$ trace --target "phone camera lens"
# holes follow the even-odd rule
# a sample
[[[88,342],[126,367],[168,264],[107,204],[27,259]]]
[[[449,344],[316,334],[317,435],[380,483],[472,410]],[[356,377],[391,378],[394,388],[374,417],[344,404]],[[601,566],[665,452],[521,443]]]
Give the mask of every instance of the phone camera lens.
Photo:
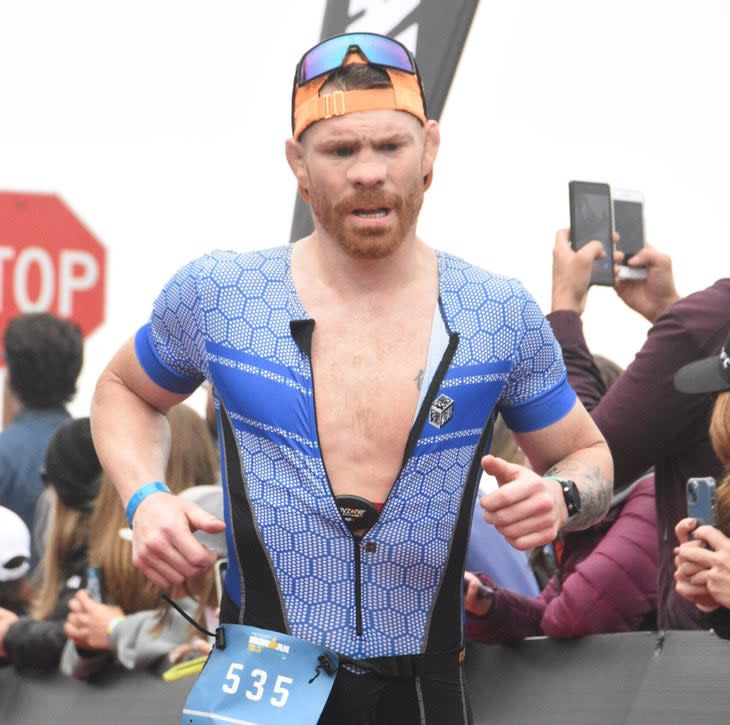
[[[697,491],[696,490],[696,486],[691,484],[688,488],[687,494],[688,500],[691,505],[696,505],[698,501]]]

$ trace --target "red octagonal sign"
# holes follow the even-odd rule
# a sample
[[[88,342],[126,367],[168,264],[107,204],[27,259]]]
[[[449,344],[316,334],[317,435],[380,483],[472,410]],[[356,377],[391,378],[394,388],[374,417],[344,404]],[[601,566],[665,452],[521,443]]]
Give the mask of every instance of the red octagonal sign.
[[[51,312],[64,319],[70,319],[77,323],[85,338],[103,323],[105,302],[106,255],[104,247],[82,223],[57,195],[44,194],[0,192],[0,337],[10,320],[19,314],[27,312]]]

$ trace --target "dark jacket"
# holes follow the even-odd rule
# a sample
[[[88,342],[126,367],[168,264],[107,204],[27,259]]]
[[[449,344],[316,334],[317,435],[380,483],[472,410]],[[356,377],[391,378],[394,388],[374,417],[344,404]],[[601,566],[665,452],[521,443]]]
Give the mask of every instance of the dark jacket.
[[[467,616],[465,633],[468,639],[490,643],[496,643],[542,634],[558,638],[571,638],[589,634],[654,629],[656,622],[657,555],[655,529],[654,483],[652,474],[647,474],[631,491],[627,499],[611,508],[602,521],[586,530],[567,534],[561,539],[564,546],[558,570],[538,596],[531,598],[498,586],[485,575],[478,575],[482,582],[494,589],[491,609],[485,617]]]
[[[658,545],[659,549],[658,626],[662,629],[706,629],[719,624],[729,613],[724,609],[709,618],[675,592],[673,548],[678,544],[674,531],[675,524],[687,515],[685,488],[687,477],[698,476],[722,477],[722,467],[711,447],[707,428],[715,396],[681,394],[673,386],[673,375],[686,363],[718,354],[730,328],[730,279],[726,278],[673,304],[652,326],[643,346],[627,369],[602,397],[598,374],[584,340],[581,319],[570,311],[551,312],[548,317],[563,351],[571,383],[582,400],[591,395],[599,398],[590,414],[607,440],[613,456],[615,469],[615,490],[620,491],[651,467],[655,466]]]
[[[68,561],[63,573],[64,583],[54,610],[47,619],[39,621],[27,616],[19,619],[9,627],[4,639],[4,644],[8,660],[19,669],[48,669],[57,667],[67,638],[64,632],[64,625],[68,610],[68,603],[77,591],[86,584],[87,550],[84,546]]]

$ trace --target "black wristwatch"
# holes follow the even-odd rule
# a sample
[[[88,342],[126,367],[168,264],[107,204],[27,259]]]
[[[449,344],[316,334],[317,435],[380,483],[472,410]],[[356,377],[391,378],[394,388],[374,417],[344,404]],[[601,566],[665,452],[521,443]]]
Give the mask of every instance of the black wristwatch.
[[[581,502],[580,493],[578,488],[574,481],[556,476],[552,476],[548,475],[543,478],[554,480],[560,483],[568,514],[569,519],[581,512]]]

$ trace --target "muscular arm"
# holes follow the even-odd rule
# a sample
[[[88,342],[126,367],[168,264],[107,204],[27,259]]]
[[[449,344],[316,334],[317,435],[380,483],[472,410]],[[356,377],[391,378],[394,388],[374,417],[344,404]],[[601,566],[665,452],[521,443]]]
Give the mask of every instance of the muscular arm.
[[[91,407],[91,424],[94,443],[103,466],[119,492],[125,506],[135,490],[152,481],[163,481],[170,448],[170,430],[164,413],[187,396],[168,391],[155,384],[146,374],[137,359],[131,339],[114,357],[102,374],[97,384]],[[138,505],[133,522],[133,563],[155,583],[164,588],[193,576],[211,565],[216,555],[198,542],[192,534],[196,529],[215,534],[223,530],[224,524],[191,502],[160,491],[148,496]]]
[[[603,436],[581,403],[577,401],[570,413],[558,422],[541,430],[514,435],[527,456],[534,470],[544,476],[549,475],[574,480],[579,489],[581,498],[582,510],[565,526],[565,530],[582,530],[604,517],[611,500],[613,487],[613,463],[609,449]],[[559,486],[555,481],[561,502],[563,496]]]
[[[94,443],[102,465],[116,486],[125,506],[133,492],[146,483],[163,480],[170,448],[170,430],[165,414],[175,405],[187,397],[169,392],[153,383],[139,364],[134,349],[133,341],[129,340],[116,354],[102,373],[97,383],[91,407],[91,424]]]
[[[607,444],[581,403],[577,400],[570,412],[559,421],[543,429],[527,433],[516,434],[516,439],[530,461],[533,470],[507,462],[492,456],[486,456],[482,463],[485,472],[494,476],[499,484],[499,489],[483,497],[480,502],[485,511],[484,518],[489,523],[493,523],[515,547],[524,550],[545,544],[553,540],[560,529],[575,530],[586,528],[602,518],[608,508],[612,496],[613,464]],[[560,484],[556,481],[545,479],[542,475],[552,475],[572,479],[578,487],[581,495],[582,509],[566,526],[568,515]]]

